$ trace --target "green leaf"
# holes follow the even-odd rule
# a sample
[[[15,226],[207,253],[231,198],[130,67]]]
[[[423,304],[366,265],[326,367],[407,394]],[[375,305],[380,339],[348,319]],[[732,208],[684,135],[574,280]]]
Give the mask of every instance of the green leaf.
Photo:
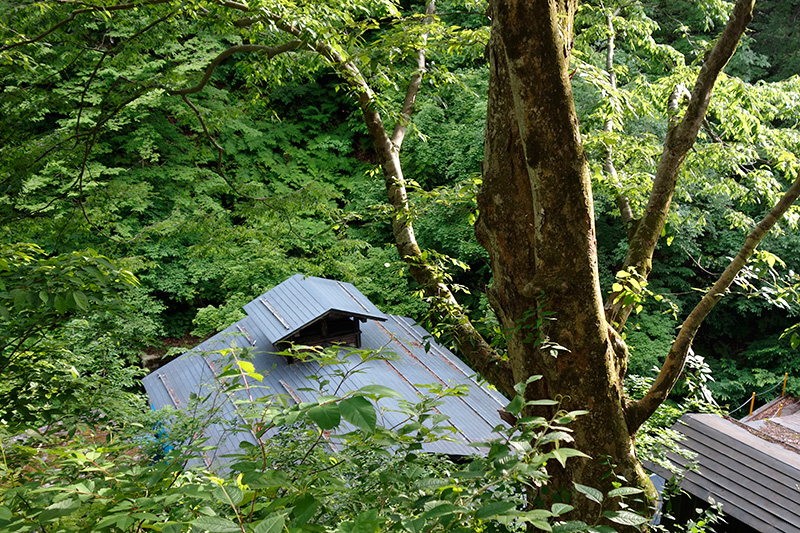
[[[559,516],[568,512],[569,512],[575,508],[570,505],[562,503],[554,503],[551,508],[551,512],[556,516]]]
[[[85,293],[79,290],[72,292],[77,307],[84,311],[89,311],[89,302],[88,298]]]
[[[630,495],[642,493],[643,491],[642,489],[634,487],[620,487],[612,490],[607,493],[607,497],[627,496]]]
[[[241,370],[248,374],[254,373],[255,369],[254,364],[248,361],[237,361],[237,364]]]
[[[201,531],[206,531],[212,533],[234,533],[241,532],[241,528],[237,524],[230,520],[215,516],[210,516],[206,517],[201,517],[194,520],[191,523],[193,527]]]
[[[388,387],[381,385],[374,384],[362,387],[357,391],[363,392],[377,398],[387,397],[402,398],[402,395],[396,391]]]
[[[506,409],[510,414],[517,415],[521,412],[522,408],[524,405],[524,400],[522,396],[518,395],[507,405]]]
[[[294,517],[291,524],[292,528],[301,526],[307,523],[313,516],[319,506],[319,501],[315,499],[313,495],[309,493],[305,493],[295,500],[293,513]]]
[[[263,520],[255,526],[252,533],[279,533],[284,529],[286,514],[281,514],[275,516],[269,517]]]
[[[422,533],[425,529],[426,520],[424,518],[420,518],[414,519],[404,518],[401,522],[403,529],[412,533]]]
[[[426,519],[427,519],[445,516],[457,512],[460,508],[457,506],[447,502],[440,502],[431,508],[421,516]]]
[[[616,529],[610,526],[606,525],[596,525],[590,527],[588,531],[592,533],[617,533]]]
[[[793,349],[797,349],[800,345],[800,335],[796,332],[794,332],[791,337],[790,340],[790,344]]]
[[[61,294],[57,294],[54,303],[56,310],[59,314],[63,314],[67,312],[68,308],[68,304],[66,298]]]
[[[542,375],[532,375],[523,383],[518,383],[514,385],[514,389],[519,395],[523,396],[526,389],[529,384],[542,378]]]
[[[360,428],[370,432],[374,432],[377,424],[377,416],[375,408],[371,402],[365,398],[360,396],[356,396],[342,400],[339,406],[341,412],[341,416],[347,421]]]
[[[527,407],[528,406],[549,406],[556,405],[560,402],[554,400],[546,399],[540,399],[538,400],[534,400],[526,402]]]
[[[2,506],[0,506],[0,520],[9,520],[12,518],[12,514],[10,510],[6,507]]]
[[[573,483],[577,491],[585,495],[588,499],[597,503],[601,504],[603,500],[602,492],[596,489],[576,483]]]
[[[71,514],[75,510],[79,509],[80,505],[79,501],[70,498],[54,503],[45,508],[39,516],[39,522],[46,522],[51,520],[57,518]]]
[[[475,516],[477,519],[484,520],[499,515],[516,508],[516,502],[504,501],[496,501],[483,506],[475,512]]]
[[[586,530],[588,526],[585,522],[579,521],[570,521],[565,523],[556,525],[552,529],[553,533],[575,533],[582,532]]]
[[[341,421],[341,415],[339,405],[334,403],[329,403],[310,408],[307,415],[323,430],[331,430],[339,426]]]
[[[566,460],[570,457],[576,457],[591,458],[588,455],[578,450],[571,448],[559,448],[551,451],[550,453],[564,468],[566,465]]]
[[[232,485],[225,486],[218,486],[213,489],[212,493],[217,500],[221,503],[231,505],[237,505],[243,500],[243,491],[236,486]]]
[[[343,533],[375,533],[386,519],[379,517],[377,509],[373,509],[360,514],[352,521],[347,521],[340,524],[336,531]]]
[[[616,523],[624,525],[635,526],[641,525],[649,522],[650,519],[629,511],[623,511],[608,511],[603,513],[603,516]]]

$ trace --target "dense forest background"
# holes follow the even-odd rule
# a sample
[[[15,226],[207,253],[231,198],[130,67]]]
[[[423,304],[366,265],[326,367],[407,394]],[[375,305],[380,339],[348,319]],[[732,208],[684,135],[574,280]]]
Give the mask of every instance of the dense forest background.
[[[221,50],[244,43],[242,35],[220,33],[213,18],[191,10],[159,26],[130,13],[79,17],[80,24],[20,47],[15,44],[64,18],[56,3],[0,2],[0,324],[3,328],[0,409],[6,438],[56,421],[104,418],[142,423],[146,407],[138,377],[242,317],[242,305],[297,272],[352,282],[384,312],[409,316],[437,329],[394,247],[384,186],[363,120],[350,92],[324,61],[242,53],[223,60],[202,90],[186,95],[179,90],[196,83]],[[734,254],[751,225],[775,201],[800,167],[800,36],[797,32],[800,2],[760,1],[752,26],[715,90],[706,123],[683,169],[674,208],[657,250],[646,295],[624,333],[631,350],[630,379],[632,390],[653,376],[674,338],[678,318],[693,306]],[[611,291],[624,256],[625,227],[617,205],[620,196],[641,207],[657,160],[668,120],[667,99],[676,83],[691,83],[697,65],[729,15],[729,1],[627,2],[608,20],[616,5],[585,2],[577,19],[573,83],[583,136],[594,173],[598,243],[604,291]],[[488,22],[479,3],[440,2],[440,28],[430,35],[428,70],[402,153],[419,244],[462,290],[457,295],[479,328],[502,349],[503,335],[484,295],[491,278],[486,255],[473,236],[483,148],[488,70],[483,53]],[[799,210],[793,210],[782,221],[699,332],[687,373],[708,388],[725,411],[739,406],[752,393],[772,388],[788,373],[788,391],[800,393],[800,358],[796,352],[800,261]],[[375,22],[358,21],[362,63],[388,109],[404,98],[396,79],[413,70],[400,37]],[[609,36],[615,35],[613,84],[607,67]],[[422,4],[399,2],[405,17],[425,11]],[[694,392],[691,385],[674,392],[676,404]],[[606,158],[613,160],[615,175],[607,173]]]

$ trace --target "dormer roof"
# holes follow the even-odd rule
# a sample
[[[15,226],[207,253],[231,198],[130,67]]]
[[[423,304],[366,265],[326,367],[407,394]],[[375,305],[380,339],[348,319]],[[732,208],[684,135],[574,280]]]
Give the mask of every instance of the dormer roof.
[[[358,290],[352,284],[338,281],[296,274],[244,306],[245,312],[255,320],[265,337],[273,344],[279,343],[310,324],[333,312],[337,312],[364,320],[369,319],[384,321],[388,318]]]

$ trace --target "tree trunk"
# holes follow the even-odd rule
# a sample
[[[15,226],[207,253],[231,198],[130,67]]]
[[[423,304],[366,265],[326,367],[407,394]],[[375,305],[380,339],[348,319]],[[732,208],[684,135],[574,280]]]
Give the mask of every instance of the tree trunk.
[[[610,471],[626,477],[629,484],[643,488],[652,498],[654,489],[635,456],[632,437],[625,420],[624,397],[617,354],[604,313],[599,282],[591,184],[578,128],[568,70],[574,2],[533,2],[514,0],[491,2],[492,36],[489,46],[491,66],[483,184],[479,197],[480,218],[476,230],[479,240],[489,253],[494,278],[489,297],[508,335],[508,354],[515,380],[524,381],[534,373],[545,376],[529,395],[559,399],[566,409],[587,409],[589,413],[572,424],[576,448],[592,456],[594,460],[572,460],[565,470],[554,471],[554,489],[571,489],[571,481],[606,491],[612,489]],[[597,504],[577,495],[572,500],[577,518],[586,520],[599,514]],[[613,467],[600,461],[607,456],[615,463]]]

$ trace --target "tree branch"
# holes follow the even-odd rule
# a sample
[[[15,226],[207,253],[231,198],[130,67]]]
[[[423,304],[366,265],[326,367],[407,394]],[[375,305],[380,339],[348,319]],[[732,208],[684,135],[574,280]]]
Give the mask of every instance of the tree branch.
[[[226,59],[234,54],[244,52],[262,52],[270,59],[275,56],[298,48],[303,42],[299,40],[295,40],[277,46],[257,45],[239,45],[230,47],[219,54],[208,66],[202,78],[196,85],[186,88],[168,90],[169,94],[183,96],[196,93],[202,90],[207,84],[217,67]]]
[[[424,47],[427,43],[428,31],[425,31],[421,37],[421,45],[417,52],[417,69],[413,74],[410,80],[402,107],[401,106],[400,116],[395,126],[391,140],[397,150],[401,147],[409,123],[414,110],[416,97],[421,85],[423,74],[426,70],[426,56]],[[435,0],[430,0],[426,6],[426,15],[423,21],[423,25],[428,25],[432,22],[434,13],[436,12]]]
[[[730,18],[717,43],[706,55],[705,61],[699,74],[683,119],[678,122],[677,115],[670,110],[672,117],[647,207],[631,240],[623,271],[633,266],[643,278],[647,278],[652,267],[652,255],[667,218],[676,184],[677,175],[688,151],[694,143],[709,104],[713,88],[720,73],[732,56],[747,26],[752,19],[755,0],[737,0]],[[621,329],[631,311],[631,307],[623,305],[621,301],[614,305],[617,294],[611,294],[606,304],[606,314],[608,321]]]
[[[696,334],[704,319],[725,294],[737,275],[745,265],[754,252],[757,246],[775,224],[797,199],[800,195],[800,172],[796,180],[781,199],[747,237],[744,244],[737,255],[685,320],[660,372],[647,394],[640,400],[632,403],[626,409],[626,419],[631,435],[648,419],[663,402],[679,378],[684,366],[689,349]]]
[[[613,161],[613,151],[610,145],[606,144],[605,149],[605,156],[604,169],[613,185],[620,189],[616,198],[616,202],[619,209],[623,224],[627,232],[629,240],[633,237],[635,229],[633,225],[633,215],[629,199],[622,191],[619,182],[618,174]],[[619,6],[615,12],[606,14],[606,22],[608,34],[607,40],[606,69],[611,90],[608,98],[613,102],[614,98],[614,92],[617,88],[617,83],[614,65],[615,41],[615,31],[613,23],[613,17],[617,15],[621,9]],[[606,121],[604,127],[604,131],[609,134],[613,132],[613,117],[610,116]]]
[[[0,47],[0,52],[34,43],[39,41],[63,26],[75,19],[78,15],[89,12],[130,10],[143,5],[152,5],[168,3],[174,0],[152,0],[141,2],[115,5],[113,6],[98,6],[85,2],[62,0],[56,0],[58,3],[67,4],[81,5],[86,7],[71,12],[67,18],[60,21],[35,37]]]

